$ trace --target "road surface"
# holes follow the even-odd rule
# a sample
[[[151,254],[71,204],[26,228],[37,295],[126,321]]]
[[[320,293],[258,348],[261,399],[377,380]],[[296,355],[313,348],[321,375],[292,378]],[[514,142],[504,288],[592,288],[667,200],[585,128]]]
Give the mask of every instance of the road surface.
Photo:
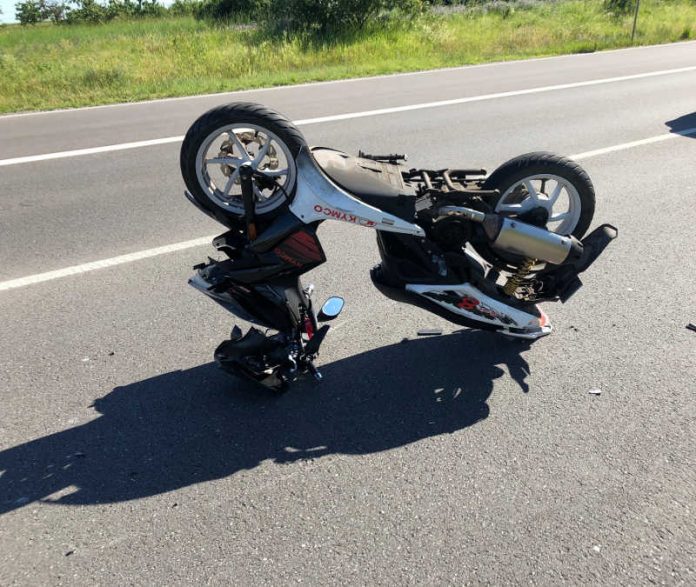
[[[0,512],[0,584],[423,584],[511,583],[696,584],[696,334],[684,327],[696,319],[696,43],[679,44],[368,79],[49,113],[0,117]],[[617,224],[621,236],[584,278],[585,286],[567,305],[545,305],[557,332],[530,347],[489,333],[465,331],[418,309],[384,299],[370,284],[368,269],[379,259],[371,230],[325,222],[319,233],[330,260],[304,279],[315,283],[318,297],[341,294],[348,304],[319,357],[324,383],[304,382],[282,397],[272,397],[220,372],[211,363],[211,351],[232,327],[232,317],[186,285],[191,266],[212,252],[205,239],[223,230],[185,201],[178,166],[179,137],[203,110],[231,100],[260,101],[297,120],[309,142],[354,151],[407,151],[414,166],[495,166],[524,151],[547,150],[577,156],[593,178],[599,199],[594,221]],[[444,337],[417,338],[422,327],[443,327]]]

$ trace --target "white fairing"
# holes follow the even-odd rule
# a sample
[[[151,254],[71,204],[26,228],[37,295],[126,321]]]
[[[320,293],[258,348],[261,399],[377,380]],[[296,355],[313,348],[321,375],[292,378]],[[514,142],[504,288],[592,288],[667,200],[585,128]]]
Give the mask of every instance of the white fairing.
[[[367,204],[352,196],[329,179],[317,166],[306,149],[302,149],[295,160],[298,169],[297,192],[288,209],[306,224],[320,220],[336,220],[380,230],[421,236],[425,236],[423,229],[416,224],[410,223]]]
[[[464,283],[457,285],[431,285],[409,284],[405,286],[407,290],[416,293],[446,309],[449,311],[475,321],[501,327],[503,333],[516,337],[528,339],[535,339],[550,334],[552,329],[545,314],[541,313],[541,318],[529,313],[506,304],[486,295],[469,283]]]

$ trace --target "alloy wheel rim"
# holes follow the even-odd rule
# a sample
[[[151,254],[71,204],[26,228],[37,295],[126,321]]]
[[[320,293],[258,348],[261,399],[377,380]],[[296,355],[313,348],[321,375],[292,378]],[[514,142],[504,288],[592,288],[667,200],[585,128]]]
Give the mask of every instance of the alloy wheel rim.
[[[287,145],[276,134],[261,126],[249,123],[222,126],[210,133],[201,144],[196,155],[196,175],[200,186],[209,198],[221,208],[241,216],[244,210],[239,179],[239,166],[243,163],[249,162],[254,170],[262,172],[269,177],[274,178],[279,187],[271,188],[263,188],[254,180],[255,211],[261,214],[269,212],[281,205],[294,187],[297,173],[294,158]]]

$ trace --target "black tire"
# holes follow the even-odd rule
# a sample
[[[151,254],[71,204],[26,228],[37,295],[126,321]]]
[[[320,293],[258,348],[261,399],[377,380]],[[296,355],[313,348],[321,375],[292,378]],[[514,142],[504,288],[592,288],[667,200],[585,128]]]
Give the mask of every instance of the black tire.
[[[500,191],[501,196],[496,199],[488,200],[494,209],[507,190],[526,177],[538,175],[553,175],[561,177],[571,183],[577,191],[580,201],[580,215],[576,226],[572,229],[571,234],[579,239],[586,233],[593,219],[595,208],[595,193],[593,185],[588,175],[579,164],[567,158],[548,152],[533,152],[516,157],[506,162],[496,169],[485,181],[482,187],[489,190],[496,189]],[[502,268],[515,268],[521,259],[495,252],[488,247],[482,247],[479,253],[489,262]]]
[[[200,206],[207,210],[221,222],[233,228],[238,228],[243,220],[243,215],[234,210],[230,210],[213,198],[199,181],[196,166],[197,153],[206,139],[217,130],[230,125],[251,124],[267,129],[286,145],[294,159],[307,144],[302,134],[292,122],[276,111],[255,103],[237,102],[213,108],[198,118],[189,129],[184,139],[180,153],[180,165],[182,176],[188,190]],[[295,194],[297,183],[296,178],[291,188],[284,191],[285,202],[272,210],[265,212],[257,210],[257,219],[262,223],[276,217],[284,211],[292,200]]]

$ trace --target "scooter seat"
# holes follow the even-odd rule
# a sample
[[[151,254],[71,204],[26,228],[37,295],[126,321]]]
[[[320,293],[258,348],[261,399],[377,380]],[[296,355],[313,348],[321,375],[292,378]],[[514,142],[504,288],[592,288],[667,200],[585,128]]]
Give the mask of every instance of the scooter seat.
[[[312,149],[312,155],[319,166],[329,178],[350,194],[369,205],[407,221],[412,222],[415,216],[416,193],[404,183],[399,166],[394,164],[351,156],[345,153],[330,148],[316,147]]]

